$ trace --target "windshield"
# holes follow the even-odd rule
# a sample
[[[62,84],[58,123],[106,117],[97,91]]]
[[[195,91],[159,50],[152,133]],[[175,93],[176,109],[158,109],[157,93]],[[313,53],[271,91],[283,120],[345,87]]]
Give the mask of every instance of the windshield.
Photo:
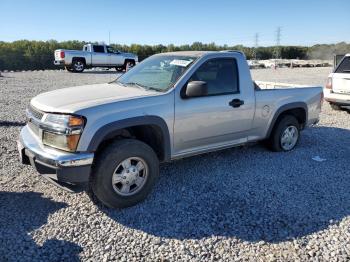
[[[165,55],[156,55],[150,57],[139,64],[134,68],[123,75],[114,82],[119,83],[126,85],[141,87],[146,89],[150,89],[163,92],[171,88],[193,62],[197,58],[187,56]]]

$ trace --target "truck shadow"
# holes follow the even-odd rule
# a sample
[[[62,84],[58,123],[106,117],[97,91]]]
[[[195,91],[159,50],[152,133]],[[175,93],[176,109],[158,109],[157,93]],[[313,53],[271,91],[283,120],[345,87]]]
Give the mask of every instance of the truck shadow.
[[[25,122],[13,121],[6,121],[6,120],[4,121],[0,120],[0,127],[20,127],[25,125],[26,124]]]
[[[81,247],[76,244],[66,241],[55,239],[48,239],[42,246],[35,243],[29,233],[47,223],[48,216],[58,210],[67,206],[66,204],[53,201],[47,198],[43,198],[41,194],[33,192],[27,192],[17,193],[0,191],[0,255],[1,261],[80,261],[78,256],[81,251]],[[16,213],[16,217],[12,216]]]
[[[117,210],[103,209],[109,216],[125,226],[143,231],[156,236],[179,239],[198,239],[210,236],[234,237],[251,242],[263,241],[276,243],[305,236],[326,229],[332,224],[338,223],[345,217],[350,215],[350,174],[348,164],[350,160],[350,131],[345,129],[324,127],[315,127],[304,131],[298,148],[289,153],[273,153],[260,146],[237,148],[190,158],[162,165],[160,180],[150,197],[143,203],[127,209]],[[311,158],[318,155],[327,161],[317,162]]]

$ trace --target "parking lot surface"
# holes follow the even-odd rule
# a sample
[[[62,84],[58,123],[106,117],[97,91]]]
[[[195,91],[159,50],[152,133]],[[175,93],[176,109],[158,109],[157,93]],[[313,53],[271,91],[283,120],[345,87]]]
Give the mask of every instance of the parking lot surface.
[[[16,144],[16,140],[25,120],[25,109],[32,97],[42,92],[70,86],[107,82],[116,78],[115,71],[87,71],[81,74],[74,74],[62,71],[4,73],[0,80],[0,261],[7,261],[90,261],[175,261],[214,261],[218,260],[235,261],[350,261],[350,114],[345,111],[334,111],[324,102],[319,124],[302,132],[301,139],[296,149],[287,153],[272,153],[259,144],[247,147],[235,148],[185,159],[161,165],[159,181],[146,201],[136,206],[121,210],[111,210],[93,203],[85,192],[71,194],[48,183],[30,167],[19,165]],[[253,78],[257,80],[284,82],[313,85],[324,85],[330,68],[275,69],[252,70]]]

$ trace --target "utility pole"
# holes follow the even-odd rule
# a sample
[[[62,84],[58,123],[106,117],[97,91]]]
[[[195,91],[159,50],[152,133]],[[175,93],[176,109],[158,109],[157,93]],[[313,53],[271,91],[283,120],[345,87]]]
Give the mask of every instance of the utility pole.
[[[109,33],[109,46],[111,44],[110,41],[110,30]]]

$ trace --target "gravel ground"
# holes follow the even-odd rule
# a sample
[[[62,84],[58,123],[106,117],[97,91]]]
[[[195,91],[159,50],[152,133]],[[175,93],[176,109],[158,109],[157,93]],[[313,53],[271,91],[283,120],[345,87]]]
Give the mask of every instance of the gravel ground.
[[[112,260],[125,261],[213,261],[217,260],[236,261],[348,261],[350,257],[350,174],[349,170],[350,150],[350,113],[332,111],[328,104],[324,104],[319,125],[303,131],[299,146],[294,151],[286,153],[272,153],[259,145],[231,149],[161,165],[161,177],[153,192],[146,201],[134,207],[121,210],[110,210],[93,204],[86,193],[70,194],[46,182],[29,167],[20,165],[18,161],[15,141],[25,118],[24,111],[30,98],[41,92],[68,86],[105,82],[114,78],[114,72],[91,72],[76,74],[56,71],[7,73],[0,80],[0,224],[0,261],[108,261]],[[331,68],[254,70],[253,74],[256,79],[323,85]],[[321,162],[312,160],[316,155],[327,160]]]

